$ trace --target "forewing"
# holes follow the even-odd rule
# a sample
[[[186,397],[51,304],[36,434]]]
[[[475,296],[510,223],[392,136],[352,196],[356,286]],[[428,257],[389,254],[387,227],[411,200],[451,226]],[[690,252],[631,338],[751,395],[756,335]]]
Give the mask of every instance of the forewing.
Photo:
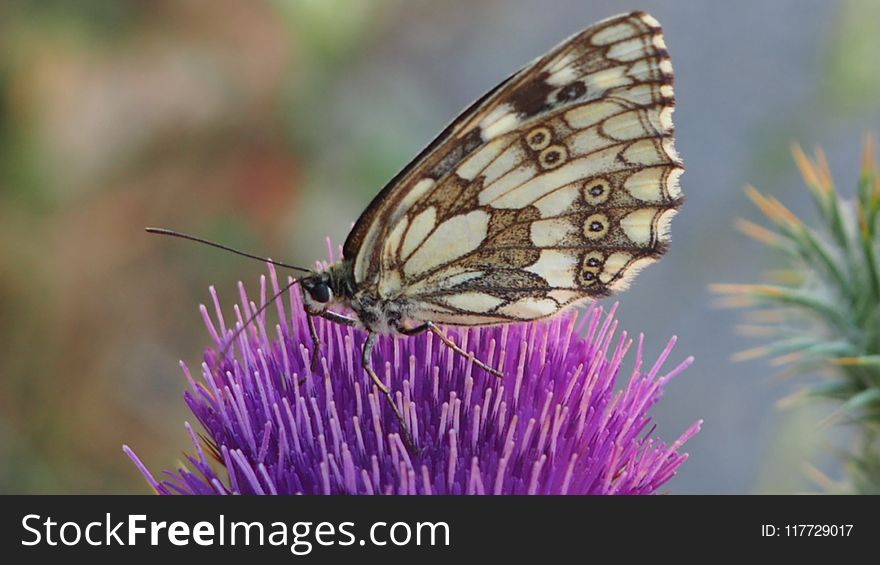
[[[677,178],[683,169],[672,145],[672,69],[658,22],[647,14],[635,13],[608,19],[581,32],[506,81],[463,114],[378,196],[356,225],[345,246],[345,257],[353,259],[356,284],[374,289],[383,298],[406,297],[413,306],[413,318],[463,325],[544,318],[579,300],[623,289],[640,268],[665,252],[668,223],[681,201]]]

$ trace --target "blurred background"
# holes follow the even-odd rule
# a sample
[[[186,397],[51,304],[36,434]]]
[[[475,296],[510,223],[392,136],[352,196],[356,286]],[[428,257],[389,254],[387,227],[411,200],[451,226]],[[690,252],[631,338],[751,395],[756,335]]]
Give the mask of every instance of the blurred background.
[[[672,440],[697,418],[705,419],[704,429],[688,446],[691,458],[667,488],[672,493],[795,493],[821,490],[808,473],[808,463],[835,479],[841,472],[832,450],[847,448],[847,431],[823,423],[833,407],[821,403],[782,409],[776,404],[799,385],[763,360],[733,364],[731,354],[758,344],[734,333],[738,312],[713,309],[707,283],[756,281],[774,258],[732,228],[736,216],[759,219],[741,190],[749,182],[812,218],[810,203],[789,154],[791,141],[825,148],[842,192],[855,191],[861,135],[880,126],[879,3],[874,1],[618,2],[591,0],[451,0],[277,0],[23,1],[0,2],[0,493],[146,493],[149,489],[119,447],[126,442],[155,470],[174,465],[188,446],[179,359],[196,364],[208,339],[197,310],[212,283],[230,303],[239,279],[253,288],[265,267],[212,249],[146,235],[146,225],[169,226],[305,266],[326,256],[326,235],[340,243],[370,198],[462,108],[509,74],[589,23],[629,9],[647,9],[663,23],[675,68],[677,145],[689,169],[681,181],[689,201],[673,224],[673,245],[667,258],[643,272],[622,300],[622,327],[647,334],[648,350],[655,355],[672,334],[680,336],[673,360],[696,355],[695,365],[672,382],[655,412],[660,436]]]

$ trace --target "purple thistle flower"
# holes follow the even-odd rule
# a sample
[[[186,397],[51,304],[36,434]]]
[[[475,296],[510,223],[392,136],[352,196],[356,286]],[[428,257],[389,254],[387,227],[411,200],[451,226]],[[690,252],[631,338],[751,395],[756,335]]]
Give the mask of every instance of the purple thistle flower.
[[[659,373],[675,342],[673,337],[649,371],[643,368],[641,335],[638,341],[634,370],[624,387],[615,391],[621,364],[632,344],[625,331],[616,339],[615,305],[608,313],[593,305],[578,320],[574,312],[543,322],[476,328],[446,328],[449,336],[480,359],[504,370],[504,380],[488,375],[427,332],[410,338],[382,336],[373,353],[374,366],[392,390],[420,451],[408,452],[401,438],[399,423],[360,366],[360,350],[366,332],[316,319],[322,343],[322,367],[313,375],[309,368],[311,342],[298,288],[289,291],[289,314],[278,299],[279,324],[267,328],[265,314],[237,337],[237,354],[229,350],[220,364],[216,358],[231,331],[222,315],[219,297],[211,288],[216,320],[201,306],[202,314],[214,343],[202,363],[203,382],[196,381],[182,363],[189,386],[184,399],[207,433],[200,440],[189,423],[185,424],[196,449],[187,464],[157,480],[127,445],[124,449],[157,494],[652,494],[671,478],[688,455],[678,451],[699,430],[701,422],[696,422],[669,446],[655,438],[648,411],[660,398],[664,385],[692,362],[690,357],[663,376]],[[238,324],[256,309],[240,282],[241,307],[235,307]],[[261,276],[261,302],[267,297],[267,279]],[[276,293],[280,287],[270,264],[270,282]]]

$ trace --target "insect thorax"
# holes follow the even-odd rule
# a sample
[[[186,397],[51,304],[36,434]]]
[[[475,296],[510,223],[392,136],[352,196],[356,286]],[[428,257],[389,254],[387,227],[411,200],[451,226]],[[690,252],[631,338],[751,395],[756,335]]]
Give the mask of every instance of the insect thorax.
[[[354,311],[358,320],[365,328],[377,333],[389,333],[400,327],[407,318],[408,302],[404,297],[384,298],[380,296],[375,285],[359,285],[355,279],[351,261],[344,260],[329,266],[327,270],[305,277],[302,281],[303,296],[307,311],[312,314],[319,314],[329,307],[340,306]],[[329,293],[326,297],[322,294],[328,288]]]

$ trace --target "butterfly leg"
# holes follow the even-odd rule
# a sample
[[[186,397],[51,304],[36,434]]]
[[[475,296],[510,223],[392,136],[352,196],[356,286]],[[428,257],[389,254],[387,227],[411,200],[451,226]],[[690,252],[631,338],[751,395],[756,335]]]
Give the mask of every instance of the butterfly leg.
[[[311,314],[307,313],[310,333],[313,344],[313,348],[311,362],[311,368],[313,372],[317,369],[320,349],[320,341],[314,321],[314,316],[319,316],[332,322],[348,326],[358,326],[358,320],[330,311],[324,311],[317,314]]]
[[[381,380],[372,367],[371,354],[378,337],[376,333],[370,332],[362,350],[362,367],[370,377],[374,384],[385,397],[392,410],[400,423],[407,448],[414,452],[418,451],[405,420],[402,414],[395,403],[390,389]],[[330,311],[324,311],[316,314],[332,322],[348,326],[358,326],[359,322],[355,319]],[[310,316],[310,328],[314,345],[314,350],[312,362],[315,366],[320,343],[314,323]]]
[[[374,384],[384,395],[387,401],[399,422],[403,433],[405,443],[408,449],[413,452],[418,452],[418,449],[413,439],[408,426],[403,416],[393,398],[390,388],[382,382],[372,366],[371,357],[372,351],[378,337],[376,333],[370,332],[362,350],[362,367],[370,377]]]
[[[312,340],[313,346],[311,358],[310,368],[313,373],[317,370],[320,353],[320,339],[318,335],[316,325],[314,321],[314,316],[307,314],[309,329]]]
[[[461,355],[472,361],[476,365],[487,372],[502,379],[504,375],[500,371],[493,368],[481,361],[472,354],[466,352],[457,345],[447,336],[436,325],[431,322],[426,322],[413,328],[407,328],[401,325],[396,328],[398,332],[404,335],[410,336],[419,334],[429,330],[436,335],[449,347],[456,353]]]

